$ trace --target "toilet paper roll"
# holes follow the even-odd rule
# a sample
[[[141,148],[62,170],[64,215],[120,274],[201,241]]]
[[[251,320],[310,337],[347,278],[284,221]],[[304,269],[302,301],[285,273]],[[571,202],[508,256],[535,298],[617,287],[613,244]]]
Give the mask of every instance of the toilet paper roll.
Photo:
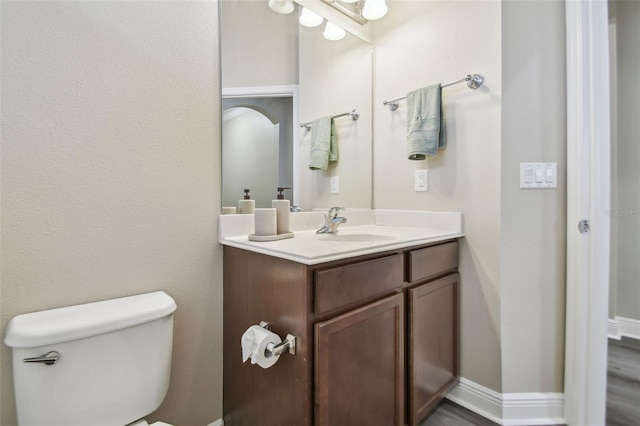
[[[236,214],[237,212],[237,208],[235,207],[231,207],[223,206],[222,209],[222,214]]]
[[[279,357],[275,355],[271,352],[273,347],[282,342],[281,338],[276,334],[258,325],[253,325],[247,329],[241,338],[241,342],[243,363],[250,359],[252,364],[256,364],[265,369],[270,367],[278,361]]]
[[[277,213],[275,208],[258,208],[254,210],[255,231],[255,235],[260,236],[269,236],[277,234]]]

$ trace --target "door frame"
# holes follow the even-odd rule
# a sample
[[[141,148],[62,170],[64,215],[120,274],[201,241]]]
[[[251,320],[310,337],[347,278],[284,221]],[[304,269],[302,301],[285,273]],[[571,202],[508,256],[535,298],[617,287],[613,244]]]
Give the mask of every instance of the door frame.
[[[608,40],[608,0],[566,0],[567,74],[567,268],[564,419],[568,425],[604,425],[606,406],[607,338],[609,267],[610,145],[609,51]],[[578,224],[581,220],[588,220],[590,228],[586,233],[579,233]]]

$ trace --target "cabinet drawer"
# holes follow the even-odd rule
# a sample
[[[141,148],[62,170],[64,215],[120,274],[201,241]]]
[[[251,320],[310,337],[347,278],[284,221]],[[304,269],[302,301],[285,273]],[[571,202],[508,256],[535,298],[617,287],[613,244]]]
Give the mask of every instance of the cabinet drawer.
[[[402,253],[391,256],[339,267],[315,271],[315,306],[317,314],[322,314],[361,301],[365,301],[375,296],[400,287],[404,280],[403,273],[404,267]]]
[[[408,260],[409,282],[413,282],[425,279],[439,275],[445,272],[455,270],[458,265],[458,244],[456,241],[412,251],[408,253]]]

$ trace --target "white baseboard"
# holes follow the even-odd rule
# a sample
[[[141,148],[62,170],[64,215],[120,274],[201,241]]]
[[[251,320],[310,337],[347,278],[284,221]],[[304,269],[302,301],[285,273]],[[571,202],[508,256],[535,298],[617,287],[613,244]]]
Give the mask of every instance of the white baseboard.
[[[448,394],[446,398],[492,421],[504,426],[547,425],[564,424],[563,414],[564,404],[564,397],[562,393],[512,393],[502,394],[493,390],[461,377],[457,386]]]
[[[513,426],[520,425],[557,425],[566,423],[563,418],[564,406],[564,393],[508,393],[503,395],[503,425]]]
[[[623,336],[635,339],[640,339],[640,320],[628,318],[620,317],[616,317],[619,332],[621,336]]]
[[[223,426],[224,424],[224,422],[222,418],[213,422],[206,426]]]
[[[616,316],[615,319],[608,319],[608,337],[613,339],[620,340],[622,336],[636,339],[640,339],[640,320]]]
[[[618,329],[618,324],[616,320],[614,319],[609,318],[608,321],[608,338],[618,340],[622,339]]]
[[[457,404],[462,406],[494,422],[501,424],[502,414],[502,395],[494,390],[485,387],[463,377],[460,377],[458,383],[449,393],[446,398]]]

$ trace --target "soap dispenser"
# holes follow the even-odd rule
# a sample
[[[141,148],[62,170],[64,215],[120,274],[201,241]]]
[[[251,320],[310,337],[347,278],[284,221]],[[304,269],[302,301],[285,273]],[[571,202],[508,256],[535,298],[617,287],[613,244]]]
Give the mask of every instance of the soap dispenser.
[[[244,196],[242,200],[239,200],[238,207],[238,214],[253,214],[255,209],[255,200],[250,199],[250,189],[244,189]]]
[[[291,189],[286,187],[277,187],[277,199],[272,200],[272,207],[276,208],[277,226],[277,234],[286,234],[290,232],[290,201],[285,198],[284,194],[284,190]]]

